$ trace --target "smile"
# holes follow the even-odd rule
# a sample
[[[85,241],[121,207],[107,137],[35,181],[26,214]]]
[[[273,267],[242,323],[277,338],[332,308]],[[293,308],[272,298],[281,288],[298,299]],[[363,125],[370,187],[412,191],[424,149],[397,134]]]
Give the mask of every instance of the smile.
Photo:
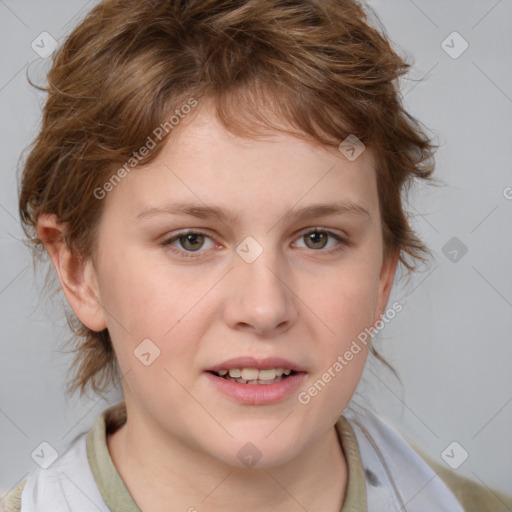
[[[252,385],[259,384],[263,384],[265,385],[282,381],[285,378],[297,372],[290,369],[281,368],[261,369],[259,370],[255,368],[233,368],[229,369],[221,369],[217,372],[212,372],[225,379],[239,383]]]

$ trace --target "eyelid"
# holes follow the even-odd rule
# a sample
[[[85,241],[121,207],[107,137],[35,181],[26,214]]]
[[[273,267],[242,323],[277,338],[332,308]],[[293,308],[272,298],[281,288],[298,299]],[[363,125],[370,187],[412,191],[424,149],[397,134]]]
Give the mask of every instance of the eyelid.
[[[345,241],[348,239],[348,235],[342,231],[320,226],[310,226],[312,227],[305,228],[301,230],[295,234],[295,238],[303,236],[311,232],[323,232],[333,236]]]

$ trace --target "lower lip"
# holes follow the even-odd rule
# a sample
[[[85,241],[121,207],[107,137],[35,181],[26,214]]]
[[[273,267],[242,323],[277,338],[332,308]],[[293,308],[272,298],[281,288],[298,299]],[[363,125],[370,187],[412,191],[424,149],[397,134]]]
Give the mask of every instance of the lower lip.
[[[275,403],[280,401],[292,394],[301,384],[306,376],[305,372],[296,373],[276,383],[270,384],[245,384],[236,382],[220,377],[206,371],[206,375],[217,389],[241,403],[251,405],[262,405]]]

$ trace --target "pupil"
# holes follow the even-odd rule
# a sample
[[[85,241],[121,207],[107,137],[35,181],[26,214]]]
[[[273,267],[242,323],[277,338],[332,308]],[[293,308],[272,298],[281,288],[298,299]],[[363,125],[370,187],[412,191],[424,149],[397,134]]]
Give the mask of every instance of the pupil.
[[[314,244],[318,244],[320,242],[322,248],[325,244],[321,244],[322,239],[325,239],[322,241],[325,241],[326,234],[325,233],[313,232],[315,233],[310,233],[308,236],[309,240]]]
[[[197,240],[202,238],[202,235],[194,234],[187,234],[182,237],[182,240],[184,237],[185,242],[186,243],[182,244],[185,248],[193,250],[196,250],[202,246],[201,240],[199,240],[199,245]]]

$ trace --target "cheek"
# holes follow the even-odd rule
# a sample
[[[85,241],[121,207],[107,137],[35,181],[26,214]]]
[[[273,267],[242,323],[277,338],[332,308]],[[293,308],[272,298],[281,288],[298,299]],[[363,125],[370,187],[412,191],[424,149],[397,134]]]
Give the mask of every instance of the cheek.
[[[164,379],[169,380],[169,376],[161,373],[167,369],[177,376],[183,374],[183,369],[193,367],[194,363],[193,357],[196,352],[198,343],[204,336],[204,331],[211,322],[215,312],[204,299],[219,277],[206,275],[203,279],[194,278],[193,273],[177,267],[166,266],[159,262],[149,262],[143,255],[125,253],[114,261],[105,262],[102,268],[101,291],[102,305],[107,312],[108,326],[119,363],[124,373],[130,370],[134,371],[133,378],[142,371],[148,374],[149,379]],[[151,372],[143,366],[137,356],[140,352],[158,355],[151,364]]]
[[[379,274],[376,264],[362,259],[352,264],[341,265],[327,274],[319,281],[314,282],[308,279],[302,295],[307,298],[304,302],[316,313],[324,326],[325,335],[319,339],[337,340],[339,349],[372,323],[376,297],[379,284]]]
[[[307,314],[310,320],[305,320],[311,325],[318,325],[317,330],[313,334],[318,359],[310,379],[297,398],[300,409],[306,414],[303,422],[313,428],[315,414],[306,415],[316,410],[325,419],[337,418],[342,412],[351,398],[360,380],[366,362],[371,341],[369,328],[372,324],[375,294],[378,284],[378,274],[373,268],[363,264],[351,266],[351,272],[339,269],[339,273],[331,273],[316,290],[314,294],[309,293],[308,302],[315,315],[308,310]]]
[[[105,257],[101,263],[100,290],[102,304],[111,316],[111,328],[119,330],[119,324],[130,333],[147,337],[153,336],[160,337],[172,327],[185,313],[186,305],[190,303],[196,294],[194,282],[184,283],[184,279],[180,274],[179,269],[171,272],[170,267],[160,265],[148,260],[142,252],[128,250],[107,261]]]

